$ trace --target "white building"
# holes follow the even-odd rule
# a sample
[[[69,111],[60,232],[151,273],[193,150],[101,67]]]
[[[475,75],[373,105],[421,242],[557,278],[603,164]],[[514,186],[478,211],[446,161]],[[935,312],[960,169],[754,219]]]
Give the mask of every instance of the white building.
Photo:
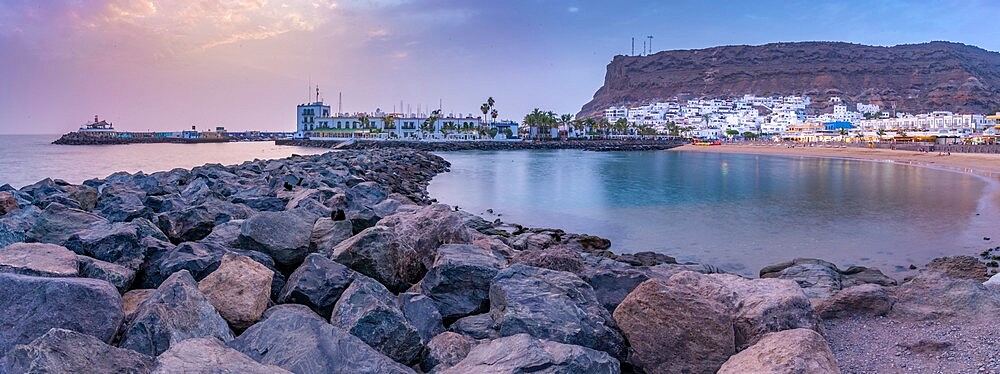
[[[940,111],[928,114],[924,114],[913,116],[907,116],[896,118],[889,118],[865,120],[858,121],[859,127],[863,130],[896,130],[919,131],[946,130],[969,130],[973,132],[981,131],[993,123],[983,115],[971,114],[957,115],[950,112]]]

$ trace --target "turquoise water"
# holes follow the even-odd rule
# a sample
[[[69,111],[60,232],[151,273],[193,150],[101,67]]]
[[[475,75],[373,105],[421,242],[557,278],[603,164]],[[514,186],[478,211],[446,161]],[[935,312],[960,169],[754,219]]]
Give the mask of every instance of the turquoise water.
[[[659,251],[684,260],[715,264],[733,272],[754,275],[765,265],[798,257],[822,258],[842,266],[856,265],[876,266],[897,277],[910,264],[922,265],[936,256],[959,254],[977,254],[989,245],[984,236],[1000,237],[994,199],[983,197],[996,191],[996,183],[979,176],[897,164],[834,159],[668,151],[607,153],[561,150],[555,151],[461,152],[439,153],[452,163],[451,172],[437,176],[430,185],[431,195],[442,202],[458,206],[492,220],[496,218],[535,227],[553,227],[610,238],[615,252]]]
[[[47,177],[62,179],[72,183],[80,183],[87,179],[106,176],[118,171],[136,172],[140,171],[151,172],[198,166],[208,163],[237,164],[247,160],[281,158],[296,154],[311,154],[322,153],[327,150],[313,148],[278,146],[271,142],[180,144],[151,144],[72,146],[50,144],[59,135],[0,135],[0,185],[9,184],[17,188],[34,183]]]

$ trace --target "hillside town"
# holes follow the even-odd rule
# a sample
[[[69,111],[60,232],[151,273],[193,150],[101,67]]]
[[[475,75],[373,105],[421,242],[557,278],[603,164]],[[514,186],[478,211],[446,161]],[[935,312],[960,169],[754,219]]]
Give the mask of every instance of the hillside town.
[[[711,99],[673,100],[635,106],[612,106],[603,111],[602,123],[625,123],[632,128],[648,127],[659,133],[669,133],[700,139],[763,139],[781,141],[821,142],[830,141],[929,141],[939,143],[993,143],[997,135],[997,125],[1000,115],[960,114],[945,111],[917,114],[897,112],[872,104],[858,103],[852,108],[838,97],[829,98],[833,112],[808,115],[811,102],[809,96],[765,96],[745,95],[734,99]]]

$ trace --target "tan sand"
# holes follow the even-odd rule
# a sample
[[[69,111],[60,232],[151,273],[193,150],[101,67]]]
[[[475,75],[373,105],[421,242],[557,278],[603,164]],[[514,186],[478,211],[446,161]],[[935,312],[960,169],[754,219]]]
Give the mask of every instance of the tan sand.
[[[985,154],[953,153],[949,155],[940,155],[936,152],[925,153],[910,151],[848,147],[824,146],[800,146],[791,147],[785,144],[765,145],[726,144],[715,146],[704,146],[686,145],[671,149],[675,151],[757,154],[839,158],[878,161],[889,161],[905,164],[946,169],[977,174],[994,178],[1000,178],[1000,154]]]

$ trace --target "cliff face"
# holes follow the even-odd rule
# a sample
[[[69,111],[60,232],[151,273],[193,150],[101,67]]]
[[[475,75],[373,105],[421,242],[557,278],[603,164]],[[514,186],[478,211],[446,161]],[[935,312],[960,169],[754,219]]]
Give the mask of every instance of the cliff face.
[[[808,95],[814,100],[811,109],[826,110],[828,97],[839,96],[852,107],[857,103],[874,103],[888,109],[914,113],[938,110],[945,110],[964,113],[986,113],[1000,108],[1000,53],[958,43],[940,42],[882,47],[835,42],[799,42],[795,43],[778,43],[756,46],[723,46],[704,49],[664,51],[648,56],[616,56],[608,66],[604,84],[581,110],[580,116],[591,115],[609,106],[626,104],[632,105],[666,99],[708,97],[714,98],[737,97],[746,94]]]

